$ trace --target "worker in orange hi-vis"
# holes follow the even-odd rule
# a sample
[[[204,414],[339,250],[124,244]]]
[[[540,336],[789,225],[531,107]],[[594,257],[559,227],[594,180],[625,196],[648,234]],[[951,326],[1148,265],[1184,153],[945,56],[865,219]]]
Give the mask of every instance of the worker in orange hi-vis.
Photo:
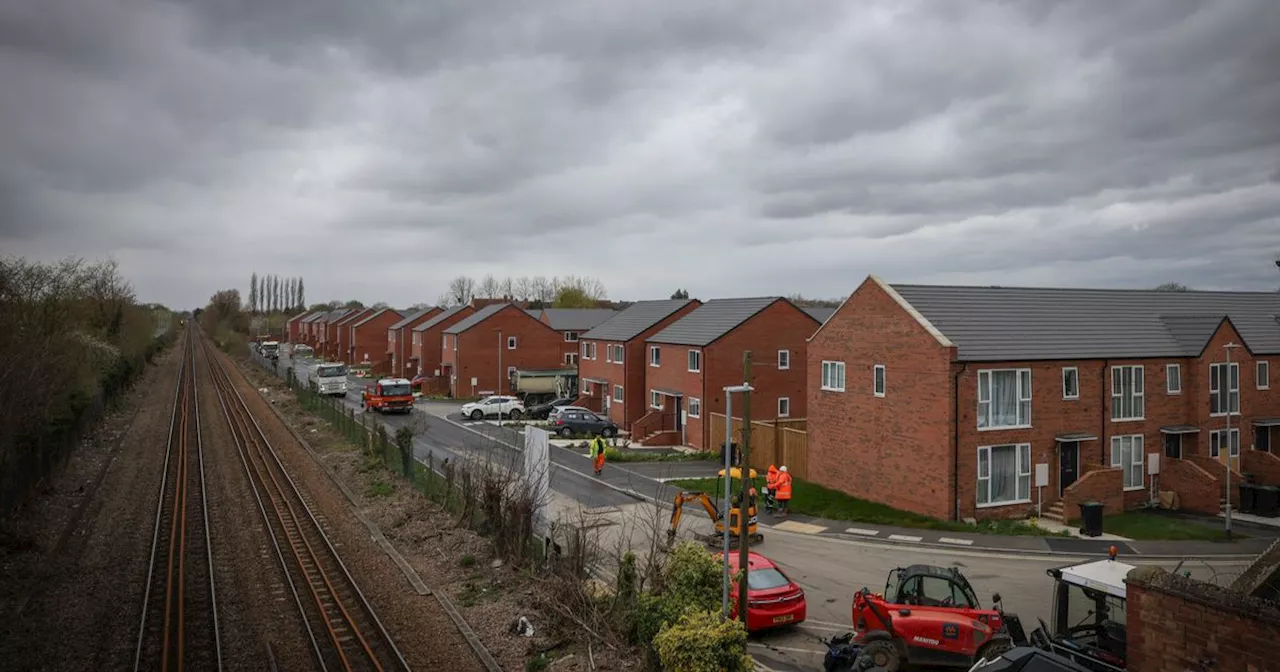
[[[788,472],[787,467],[784,465],[779,468],[776,498],[778,502],[780,512],[783,516],[789,514],[789,503],[792,496],[792,477]]]
[[[606,443],[602,437],[598,436],[591,441],[589,452],[593,461],[594,473],[597,475],[601,474],[605,463]]]

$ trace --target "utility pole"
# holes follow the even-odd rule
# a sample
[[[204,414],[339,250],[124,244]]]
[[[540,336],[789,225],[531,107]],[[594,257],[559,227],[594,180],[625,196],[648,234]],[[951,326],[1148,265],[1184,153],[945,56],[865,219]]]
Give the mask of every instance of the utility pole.
[[[503,394],[502,378],[503,370],[502,362],[503,346],[502,332],[500,328],[497,330],[498,338],[498,367],[497,386],[495,394],[499,395]],[[498,405],[498,426],[502,428],[502,404]]]
[[[1225,398],[1226,412],[1226,431],[1225,438],[1227,455],[1225,462],[1225,537],[1229,542],[1232,538],[1232,532],[1231,525],[1232,521],[1231,484],[1232,459],[1231,451],[1233,446],[1231,430],[1231,415],[1233,411],[1230,382],[1232,377],[1231,351],[1241,346],[1232,342],[1223,345],[1226,355],[1226,374],[1224,380],[1220,382],[1219,386]],[[1219,447],[1220,454],[1223,449],[1221,440]],[[1239,387],[1239,379],[1237,375],[1237,390]]]
[[[743,352],[743,376],[745,389],[743,396],[742,447],[739,462],[741,476],[739,526],[739,569],[741,573],[739,583],[737,613],[742,623],[747,623],[748,603],[749,534],[750,493],[753,485],[750,478],[751,395],[752,367],[751,350]],[[730,417],[727,422],[733,422]]]

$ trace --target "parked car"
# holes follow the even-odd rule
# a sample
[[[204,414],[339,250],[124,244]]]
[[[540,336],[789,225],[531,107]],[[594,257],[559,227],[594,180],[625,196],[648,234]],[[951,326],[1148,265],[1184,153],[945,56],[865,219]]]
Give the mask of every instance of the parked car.
[[[508,417],[512,419],[519,419],[524,415],[525,411],[522,401],[518,397],[502,395],[496,395],[463,405],[461,412],[463,416],[477,421],[487,417]]]
[[[554,399],[545,403],[541,403],[527,407],[528,416],[530,419],[543,420],[549,419],[549,416],[553,409],[570,405],[577,399],[565,397]]]
[[[547,419],[553,422],[565,411],[569,410],[576,411],[580,411],[588,413],[595,413],[592,410],[584,407],[569,405],[556,405],[558,406],[553,406],[548,415]]]
[[[607,438],[616,436],[618,432],[618,426],[607,418],[603,418],[588,410],[568,407],[556,416],[551,425],[551,431],[567,438],[576,435],[599,435]]]
[[[806,619],[807,603],[803,589],[783,573],[775,563],[759,553],[749,552],[748,557],[748,602],[746,628],[751,633],[802,623]],[[731,586],[731,617],[736,619],[738,585],[736,581]],[[739,554],[731,551],[729,566],[731,573],[739,569]],[[717,557],[722,557],[724,553],[716,553]]]

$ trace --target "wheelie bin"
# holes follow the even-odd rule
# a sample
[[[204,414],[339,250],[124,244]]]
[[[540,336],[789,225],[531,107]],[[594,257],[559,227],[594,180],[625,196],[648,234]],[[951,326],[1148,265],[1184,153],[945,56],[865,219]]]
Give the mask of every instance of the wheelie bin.
[[[1081,513],[1081,526],[1080,531],[1083,536],[1094,537],[1100,536],[1103,532],[1103,514],[1104,504],[1096,501],[1081,502],[1079,505]]]

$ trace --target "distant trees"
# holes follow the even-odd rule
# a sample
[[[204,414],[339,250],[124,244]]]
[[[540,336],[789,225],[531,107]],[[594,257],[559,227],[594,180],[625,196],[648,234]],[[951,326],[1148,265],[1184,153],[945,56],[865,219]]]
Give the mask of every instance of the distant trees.
[[[676,290],[670,297],[670,298],[674,300],[684,299],[686,300],[690,298],[689,292],[686,290],[681,288]]]
[[[306,303],[303,277],[283,277],[276,275],[259,276],[255,271],[251,276],[248,298],[247,310],[254,315],[285,312],[299,312],[305,309]]]
[[[794,294],[787,297],[791,302],[800,307],[837,307],[843,302],[843,298],[815,299],[805,297],[799,294]]]
[[[1155,291],[1187,292],[1191,289],[1187,286],[1177,282],[1167,282],[1155,287]]]
[[[526,276],[498,278],[489,273],[478,282],[469,276],[458,276],[451,280],[447,290],[440,298],[440,303],[445,306],[466,304],[477,298],[484,299],[503,299],[530,304],[535,307],[595,307],[598,302],[607,298],[607,292],[602,282],[594,277],[570,275],[548,278],[544,276],[530,277]]]

